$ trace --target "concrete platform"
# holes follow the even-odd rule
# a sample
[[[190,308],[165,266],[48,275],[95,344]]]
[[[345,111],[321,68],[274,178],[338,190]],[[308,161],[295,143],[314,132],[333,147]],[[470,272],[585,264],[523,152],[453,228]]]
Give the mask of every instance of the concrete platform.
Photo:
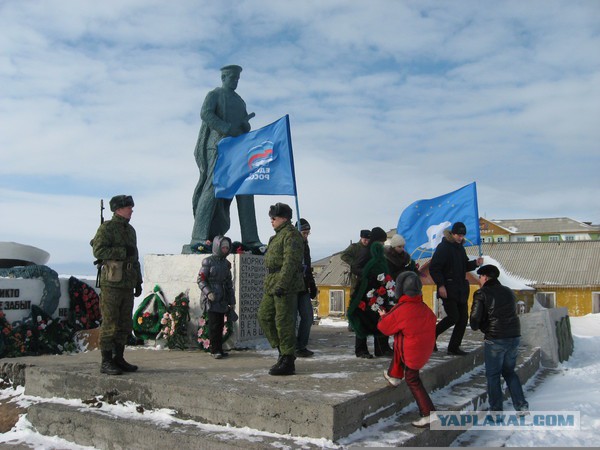
[[[216,432],[183,421],[166,430],[144,421],[143,414],[137,419],[118,419],[89,407],[74,408],[49,401],[30,408],[28,418],[42,434],[57,434],[81,445],[92,445],[98,448],[154,448],[177,445],[189,448],[189,440],[195,435],[196,448],[263,448],[269,444],[296,447],[293,436],[314,439],[314,444],[303,442],[302,447],[323,447],[322,440],[336,446],[361,445],[360,439],[351,437],[359,431],[377,424],[380,428],[398,430],[395,445],[447,445],[456,437],[449,433],[415,429],[409,423],[418,416],[413,398],[404,384],[396,388],[388,387],[382,372],[389,365],[390,358],[358,359],[353,355],[354,335],[343,328],[314,326],[309,347],[316,352],[314,358],[296,359],[296,376],[270,377],[267,372],[276,359],[275,350],[232,350],[228,359],[215,360],[202,351],[175,351],[128,347],[125,358],[141,367],[137,373],[109,377],[99,373],[100,353],[96,351],[73,355],[31,357],[0,361],[0,370],[25,386],[25,394],[45,398],[89,399],[111,391],[120,402],[131,401],[147,409],[166,408],[176,410],[176,418],[200,423],[250,429],[248,439],[240,438],[238,432],[224,440],[226,429]],[[439,342],[440,352],[434,354],[422,373],[423,382],[429,391],[450,390],[442,397],[453,399],[449,404],[435,404],[439,410],[458,410],[485,402],[485,379],[482,372],[483,354],[481,334],[467,332],[462,347],[471,354],[462,357],[446,355],[444,339]],[[519,369],[524,383],[539,370],[540,353],[538,349],[522,348]],[[89,432],[74,432],[80,428]]]

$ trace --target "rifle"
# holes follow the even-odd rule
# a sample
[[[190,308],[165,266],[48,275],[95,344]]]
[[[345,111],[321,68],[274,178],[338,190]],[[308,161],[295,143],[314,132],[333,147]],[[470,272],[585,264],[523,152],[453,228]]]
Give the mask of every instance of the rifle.
[[[97,268],[96,287],[99,288],[100,286],[100,281],[102,265],[103,261],[99,259],[97,259],[92,263],[97,266]],[[104,208],[103,199],[101,199],[100,202],[100,224],[102,225],[104,222],[103,212]],[[91,243],[93,247],[93,239]]]

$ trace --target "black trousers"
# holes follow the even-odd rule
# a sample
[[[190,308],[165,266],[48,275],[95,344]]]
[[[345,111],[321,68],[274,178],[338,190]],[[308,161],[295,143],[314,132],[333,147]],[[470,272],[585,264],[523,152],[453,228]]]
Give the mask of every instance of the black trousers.
[[[467,301],[463,302],[458,302],[454,299],[450,298],[451,299],[442,299],[444,309],[446,313],[446,317],[439,322],[436,327],[436,337],[454,325],[454,327],[448,346],[448,351],[454,351],[458,350],[462,342],[468,320],[468,305]]]
[[[222,345],[223,343],[223,333],[225,313],[221,313],[208,311],[207,315],[208,319],[209,331],[210,348],[211,354],[222,353],[223,351]]]

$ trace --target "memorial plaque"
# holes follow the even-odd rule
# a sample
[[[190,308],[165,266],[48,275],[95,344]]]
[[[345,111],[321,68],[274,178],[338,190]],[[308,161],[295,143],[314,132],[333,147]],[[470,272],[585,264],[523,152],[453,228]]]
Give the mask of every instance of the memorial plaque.
[[[31,315],[31,309],[32,305],[38,306],[43,293],[44,285],[42,281],[37,279],[22,279],[0,278],[0,309],[4,314],[8,322],[12,324],[17,321],[21,321]]]
[[[263,283],[266,272],[263,256],[249,255],[244,254],[239,257],[234,278],[237,298],[237,312],[239,316],[239,320],[237,324],[238,342],[250,341],[265,337],[263,332],[259,325],[257,316],[258,310],[263,294]]]

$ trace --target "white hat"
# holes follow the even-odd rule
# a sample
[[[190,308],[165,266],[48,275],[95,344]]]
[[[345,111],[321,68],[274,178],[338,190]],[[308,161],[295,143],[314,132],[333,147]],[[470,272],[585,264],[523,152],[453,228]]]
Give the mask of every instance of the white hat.
[[[396,234],[392,236],[392,238],[390,240],[390,246],[393,248],[400,246],[404,246],[405,244],[405,240],[402,235]]]

